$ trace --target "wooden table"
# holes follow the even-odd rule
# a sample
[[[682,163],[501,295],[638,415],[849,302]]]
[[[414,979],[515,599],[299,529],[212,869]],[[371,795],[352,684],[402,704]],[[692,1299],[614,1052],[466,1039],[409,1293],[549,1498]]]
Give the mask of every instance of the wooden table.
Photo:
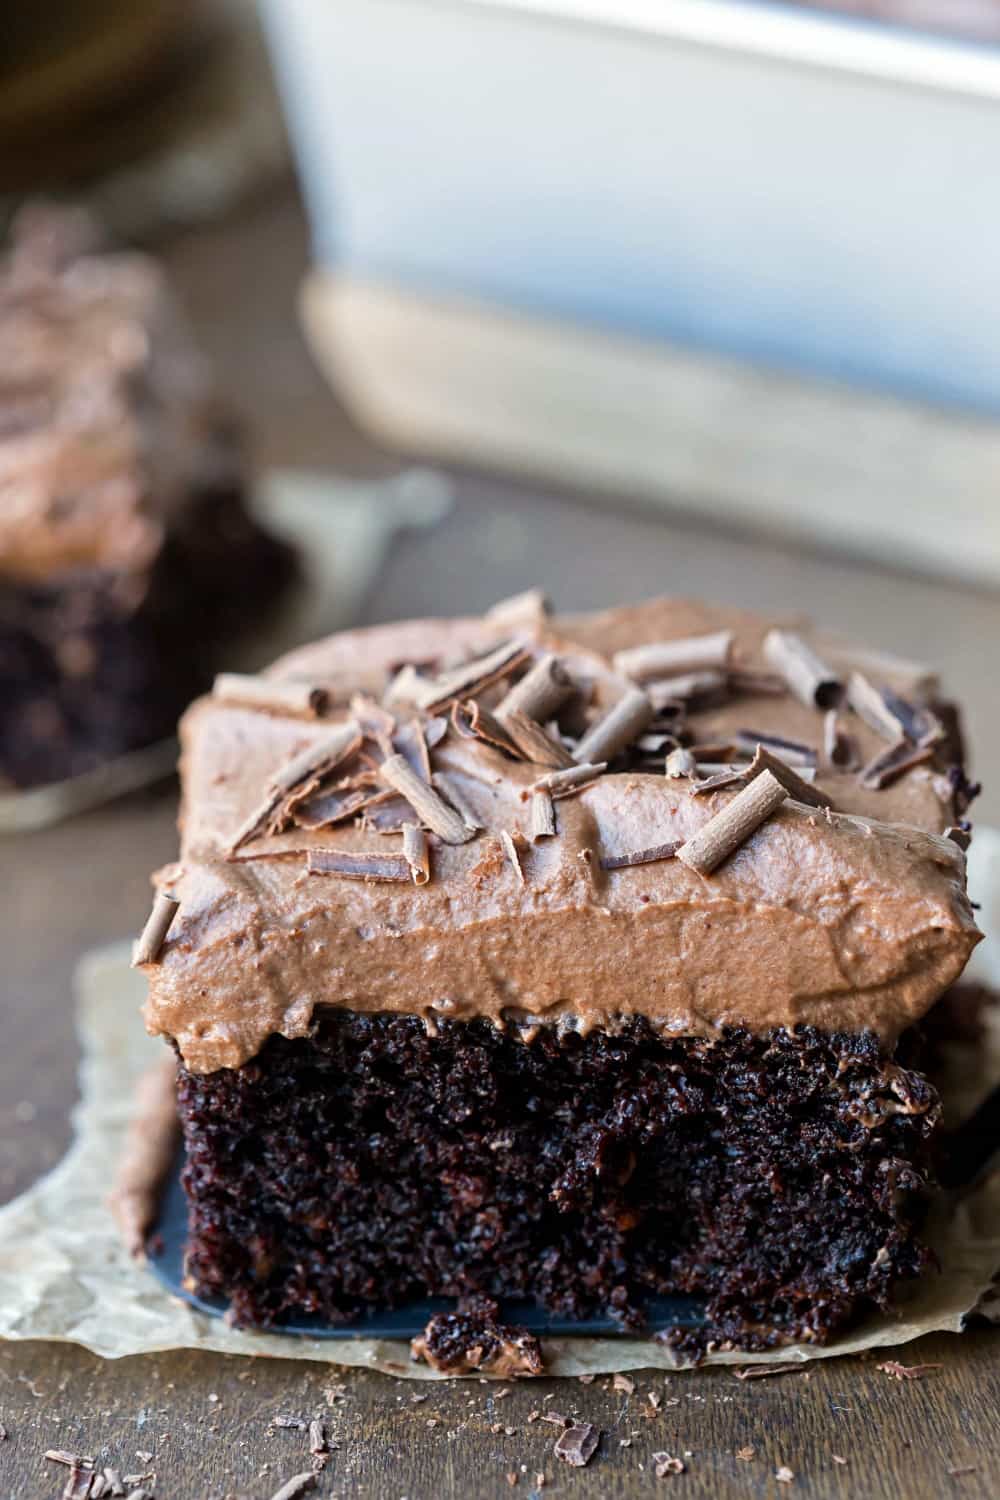
[[[1000,1345],[988,1330],[957,1337],[934,1337],[898,1353],[904,1363],[941,1363],[925,1379],[899,1383],[876,1369],[877,1361],[833,1361],[800,1373],[744,1384],[727,1371],[641,1377],[630,1399],[601,1379],[589,1386],[541,1381],[499,1392],[476,1381],[429,1388],[291,1362],[220,1358],[183,1353],[105,1364],[76,1348],[38,1344],[0,1346],[0,1500],[58,1496],[65,1477],[40,1459],[47,1447],[99,1451],[128,1471],[143,1469],[136,1452],[154,1452],[157,1500],[203,1500],[214,1495],[269,1496],[281,1480],[309,1465],[304,1434],[270,1427],[275,1413],[323,1417],[336,1444],[317,1494],[383,1500],[530,1495],[544,1472],[545,1494],[631,1497],[674,1485],[685,1496],[835,1496],[916,1500],[1000,1494]],[[1000,741],[1000,701],[981,695],[981,673],[1000,645],[1000,610],[994,596],[718,534],[473,473],[458,473],[458,507],[443,531],[403,538],[364,612],[365,620],[469,609],[543,580],[563,607],[587,607],[662,591],[715,594],[752,607],[808,608],[823,621],[940,665],[957,694],[968,697],[974,751]],[[137,931],[148,905],[148,871],[174,854],[174,789],[168,786],[39,834],[0,841],[0,941],[4,1028],[0,1062],[0,1198],[12,1196],[58,1159],[68,1140],[67,1114],[76,1096],[71,980],[74,963],[89,947]],[[394,465],[354,431],[309,363],[293,318],[293,298],[306,258],[300,212],[288,192],[265,201],[225,228],[201,231],[165,247],[182,291],[230,394],[252,422],[260,462],[374,472]],[[556,1428],[528,1417],[548,1405],[598,1423],[607,1434],[586,1471],[573,1470],[551,1456]],[[657,1480],[649,1456],[658,1450],[684,1458],[686,1473]],[[979,803],[982,818],[1000,820],[1000,785]],[[774,1477],[783,1465],[795,1475],[787,1484]],[[657,1411],[643,1397],[650,1390],[662,1399]]]

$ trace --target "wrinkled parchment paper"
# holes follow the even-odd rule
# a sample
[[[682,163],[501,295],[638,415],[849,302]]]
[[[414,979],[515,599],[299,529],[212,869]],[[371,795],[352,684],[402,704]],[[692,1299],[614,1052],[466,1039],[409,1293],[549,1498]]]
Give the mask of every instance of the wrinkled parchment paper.
[[[303,581],[264,629],[234,644],[229,664],[232,670],[254,671],[293,647],[347,626],[355,620],[396,533],[402,528],[434,525],[448,513],[453,499],[451,482],[431,470],[410,469],[390,478],[369,481],[349,480],[329,473],[291,470],[274,471],[262,477],[251,500],[254,513],[269,530],[289,541],[300,554]],[[163,779],[173,771],[177,757],[176,741],[172,738],[130,752],[62,782],[15,792],[0,792],[0,833],[25,832],[48,826]]]
[[[128,967],[130,945],[120,944],[85,958],[78,973],[78,1022],[82,1051],[81,1100],[75,1112],[75,1140],[66,1157],[45,1179],[0,1211],[0,1338],[74,1341],[108,1359],[181,1347],[362,1366],[422,1380],[448,1378],[410,1360],[406,1342],[366,1339],[329,1341],[237,1331],[168,1295],[148,1269],[128,1257],[105,1203],[131,1110],[137,1077],[163,1057],[163,1044],[146,1037],[138,1015],[145,981]],[[943,1265],[896,1316],[875,1316],[853,1334],[821,1349],[798,1345],[768,1354],[709,1354],[707,1363],[751,1364],[839,1355],[909,1341],[931,1331],[960,1331],[966,1316],[985,1297],[1000,1263],[1000,1169],[945,1214],[932,1237]],[[647,1338],[543,1339],[548,1373],[570,1376],[651,1367],[682,1368],[666,1349]],[[971,975],[1000,987],[1000,833],[977,832],[970,861],[970,887],[983,905],[979,918],[992,940],[981,945]],[[967,1076],[970,1099],[982,1097],[983,1077]],[[1000,1046],[975,1054],[992,1057],[1000,1074]]]

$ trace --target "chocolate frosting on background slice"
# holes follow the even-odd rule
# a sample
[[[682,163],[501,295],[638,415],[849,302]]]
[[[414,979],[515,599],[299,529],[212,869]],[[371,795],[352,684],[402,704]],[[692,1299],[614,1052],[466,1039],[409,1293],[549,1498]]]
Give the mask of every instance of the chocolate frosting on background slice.
[[[532,788],[546,769],[451,731],[432,750],[432,763],[481,830],[463,844],[431,837],[427,883],[369,882],[308,873],[308,849],[398,853],[401,839],[355,822],[269,833],[230,858],[231,843],[282,767],[350,714],[355,689],[378,694],[408,664],[430,677],[516,637],[536,655],[553,650],[587,692],[590,722],[632,686],[611,667],[614,653],[638,645],[733,630],[733,668],[764,671],[763,639],[775,624],[800,631],[822,655],[823,639],[800,624],[677,600],[659,600],[635,607],[514,628],[502,619],[407,622],[340,634],[282,658],[268,675],[326,685],[334,706],[318,724],[207,697],[192,706],[182,725],[182,859],[158,879],[181,903],[158,962],[148,964],[147,1028],[175,1040],[188,1067],[198,1072],[242,1064],[273,1034],[304,1036],[319,1005],[411,1014],[425,1018],[560,1021],[582,1028],[614,1026],[618,1017],[639,1014],[675,1033],[705,1035],[725,1024],[760,1030],[804,1023],[839,1032],[872,1028],[889,1045],[958,976],[979,936],[965,892],[964,853],[942,832],[957,820],[944,751],[880,791],[820,762],[814,784],[830,797],[834,811],[787,801],[708,877],[672,857],[616,867],[629,852],[681,845],[730,803],[732,789],[691,797],[687,780],[623,761],[555,804],[556,834],[532,841]],[[732,700],[685,715],[690,742],[717,745],[746,727],[823,750],[824,715],[787,694],[739,692]],[[885,746],[866,724],[846,715],[863,763]],[[512,836],[523,881],[509,856]],[[393,704],[401,723],[412,710]]]

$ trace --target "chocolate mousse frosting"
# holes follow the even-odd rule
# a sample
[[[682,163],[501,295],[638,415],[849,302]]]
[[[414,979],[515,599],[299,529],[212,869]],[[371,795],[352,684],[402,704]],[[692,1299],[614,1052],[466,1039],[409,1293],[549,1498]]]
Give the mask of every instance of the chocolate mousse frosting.
[[[484,1017],[529,1037],[540,1023],[613,1030],[623,1016],[641,1015],[673,1034],[711,1035],[727,1025],[761,1031],[804,1023],[832,1032],[874,1031],[888,1048],[958,976],[979,936],[965,891],[966,783],[954,717],[924,668],[825,638],[805,625],[670,598],[583,617],[552,618],[528,595],[479,619],[423,620],[340,634],[284,657],[260,679],[227,678],[190,709],[183,723],[181,859],[156,877],[178,906],[158,952],[146,953],[148,1031],[172,1039],[192,1072],[243,1065],[271,1035],[305,1036],[319,1006],[415,1015],[426,1022]],[[690,851],[724,823],[728,850],[707,874]]]
[[[39,207],[24,211],[14,230],[12,247],[0,261],[0,316],[5,361],[0,372],[0,575],[29,583],[85,568],[145,575],[158,555],[167,529],[205,483],[209,466],[236,479],[241,466],[231,427],[221,412],[207,363],[194,346],[162,267],[146,254],[96,251],[97,230],[70,212]]]

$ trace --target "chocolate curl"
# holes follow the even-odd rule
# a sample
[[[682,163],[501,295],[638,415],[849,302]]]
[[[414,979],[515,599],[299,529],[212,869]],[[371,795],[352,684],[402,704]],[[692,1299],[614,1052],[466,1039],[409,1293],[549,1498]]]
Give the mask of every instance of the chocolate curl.
[[[152,909],[142,932],[134,945],[131,963],[132,968],[159,962],[162,947],[170,927],[181,905],[177,899],[165,892],[158,892],[154,899]]]
[[[690,749],[679,747],[669,752],[666,758],[665,767],[665,775],[671,779],[679,779],[696,775],[698,771],[698,764],[697,759]]]
[[[872,758],[862,770],[859,778],[862,785],[869,789],[880,790],[890,785],[911,769],[932,759],[934,752],[933,745],[915,746],[906,738],[900,737],[895,743]]]
[[[828,710],[824,717],[824,739],[823,754],[825,763],[830,769],[843,771],[856,769],[858,762],[857,748],[852,738],[842,729],[837,710]]]
[[[503,722],[506,729],[521,755],[532,763],[557,768],[566,768],[575,764],[573,757],[561,742],[556,740],[532,718],[523,711],[516,709],[507,714]]]
[[[625,749],[639,736],[655,716],[655,709],[647,694],[638,688],[632,688],[595,724],[590,728],[577,745],[573,757],[578,764],[608,762]]]
[[[523,665],[530,653],[521,641],[509,641],[481,657],[445,672],[422,687],[416,700],[417,706],[428,712],[434,712],[444,707],[457,698],[473,697],[479,692]]]
[[[728,698],[728,678],[723,672],[710,670],[662,679],[649,680],[643,684],[644,690],[658,713],[673,704],[680,704],[689,709],[711,706]]]
[[[703,796],[719,790],[735,786],[745,786],[749,779],[748,772],[749,768],[745,765],[739,766],[724,765],[701,780],[693,782],[689,790],[689,796]]]
[[[473,834],[459,813],[447,805],[433,788],[425,783],[412,769],[403,756],[393,754],[379,768],[379,776],[409,803],[422,823],[446,843],[461,844],[467,842]]]
[[[728,667],[734,640],[734,633],[728,630],[710,634],[651,643],[617,652],[613,658],[613,667],[616,672],[639,682],[713,670],[723,671]]]
[[[760,827],[788,797],[788,791],[770,770],[765,770],[677,850],[677,855],[689,868],[702,875],[710,874]]]
[[[854,671],[849,675],[847,690],[847,702],[851,709],[876,733],[892,745],[907,735],[906,725],[888,706],[882,694],[862,673]]]
[[[422,693],[428,686],[428,681],[418,673],[414,666],[406,664],[396,673],[386,688],[382,698],[382,705],[389,710],[397,705],[416,706]]]
[[[360,726],[351,718],[294,757],[273,776],[264,801],[248,818],[238,831],[228,851],[231,856],[263,829],[285,798],[305,784],[312,782],[316,785],[342,761],[355,752],[361,746],[362,734]]]
[[[523,887],[525,883],[524,873],[521,865],[518,847],[512,834],[506,830],[501,832],[500,837],[506,856],[514,871],[518,884]]]
[[[503,723],[476,699],[455,700],[452,706],[451,721],[456,732],[466,738],[474,738],[514,758],[518,757],[519,752],[514,740]]]
[[[382,882],[408,882],[412,879],[410,863],[404,855],[386,854],[378,852],[360,852],[321,848],[308,849],[307,866],[309,874],[328,875]]]
[[[922,705],[915,705],[897,694],[889,686],[882,686],[881,695],[886,706],[899,723],[905,736],[922,746],[933,746],[939,744],[947,738],[945,726],[932,710]]]
[[[596,780],[607,768],[606,761],[590,764],[582,764],[549,773],[531,785],[532,792],[539,789],[549,791],[553,798],[557,798],[570,795]]]
[[[844,687],[841,679],[800,636],[788,631],[773,628],[766,636],[763,649],[767,661],[785,680],[795,696],[808,706],[826,709],[838,706],[843,697]]]
[[[503,720],[516,711],[540,723],[551,719],[574,690],[573,680],[555,653],[546,653],[519,682],[512,687],[495,710],[497,718]]]
[[[551,612],[551,607],[547,598],[541,590],[534,588],[498,602],[486,611],[485,618],[493,623],[509,627],[539,628],[545,624]]]
[[[308,682],[277,680],[261,676],[227,673],[216,675],[212,691],[212,697],[221,702],[307,718],[316,718],[326,712],[330,704],[330,694],[328,689],[320,685]]]
[[[531,839],[536,842],[539,838],[555,836],[557,830],[554,804],[551,793],[547,788],[539,787],[531,793]]]
[[[432,783],[446,801],[460,816],[467,830],[472,834],[481,831],[481,824],[477,821],[476,814],[465,799],[453,778],[444,772],[433,772]]]
[[[735,744],[740,749],[753,751],[759,746],[763,746],[774,753],[788,766],[815,767],[818,758],[816,750],[810,746],[775,735],[746,728],[738,729],[735,735]]]
[[[606,871],[611,871],[660,861],[675,857],[681,846],[681,841],[672,841],[655,846],[625,853],[620,855],[601,857],[600,868]]]
[[[789,796],[802,803],[820,808],[835,808],[832,799],[797,773],[764,745],[758,743],[753,761],[745,773],[748,783],[766,771],[772,774],[784,787]]]
[[[403,854],[409,866],[413,883],[419,886],[427,884],[430,878],[429,849],[426,835],[423,830],[415,824],[408,823],[403,826]]]

